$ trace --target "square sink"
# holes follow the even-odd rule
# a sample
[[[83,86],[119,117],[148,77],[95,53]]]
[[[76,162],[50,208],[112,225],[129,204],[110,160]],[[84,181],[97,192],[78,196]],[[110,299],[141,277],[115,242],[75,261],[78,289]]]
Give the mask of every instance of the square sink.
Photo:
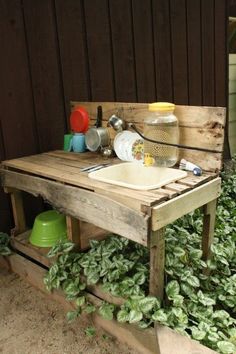
[[[170,183],[178,180],[187,176],[186,172],[182,170],[170,168],[160,167],[155,167],[151,166],[147,167],[142,164],[134,162],[127,162],[103,168],[99,170],[89,173],[89,177],[93,179],[111,184],[139,190],[146,190],[155,189]]]

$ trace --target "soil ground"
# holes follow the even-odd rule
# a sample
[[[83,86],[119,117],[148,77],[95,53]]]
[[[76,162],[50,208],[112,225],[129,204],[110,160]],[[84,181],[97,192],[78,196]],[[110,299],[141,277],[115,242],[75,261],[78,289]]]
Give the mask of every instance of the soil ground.
[[[15,274],[9,273],[0,267],[0,353],[3,354],[137,354],[136,351],[130,350],[125,346],[106,334],[100,329],[96,329],[96,334],[92,337],[86,336],[85,331],[88,326],[94,326],[84,318],[80,318],[70,324],[67,322],[63,308],[38,290],[34,288]]]

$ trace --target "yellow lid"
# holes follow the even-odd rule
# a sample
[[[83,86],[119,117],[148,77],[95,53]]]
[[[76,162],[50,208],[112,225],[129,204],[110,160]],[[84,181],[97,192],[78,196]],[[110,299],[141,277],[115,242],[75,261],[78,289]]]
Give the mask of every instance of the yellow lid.
[[[149,104],[149,111],[173,111],[175,108],[175,104],[167,102],[157,102]]]

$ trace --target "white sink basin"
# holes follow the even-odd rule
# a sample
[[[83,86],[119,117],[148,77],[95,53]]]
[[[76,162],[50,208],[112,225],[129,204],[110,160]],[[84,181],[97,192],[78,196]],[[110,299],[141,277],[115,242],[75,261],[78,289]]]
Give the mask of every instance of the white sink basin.
[[[147,167],[141,164],[133,162],[127,162],[111,166],[89,173],[89,177],[93,179],[112,184],[139,190],[146,190],[158,188],[174,181],[178,180],[187,176],[187,172],[177,169],[161,167]]]

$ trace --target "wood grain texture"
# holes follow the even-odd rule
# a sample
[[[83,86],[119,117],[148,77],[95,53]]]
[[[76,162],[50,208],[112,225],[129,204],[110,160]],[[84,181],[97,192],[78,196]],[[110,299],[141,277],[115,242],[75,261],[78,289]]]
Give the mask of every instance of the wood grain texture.
[[[85,28],[85,20],[83,11],[82,2],[77,0],[63,1],[65,0],[56,0],[55,3],[56,16],[58,36],[60,51],[59,53],[60,57],[64,94],[66,111],[66,115],[68,119],[68,129],[69,127],[70,103],[70,99],[91,100],[91,93],[88,62],[88,57]]]
[[[214,40],[214,21],[215,17],[214,8],[214,0],[210,0],[206,1],[201,1],[201,26],[202,36],[201,40],[202,46],[202,98],[203,96],[202,104],[206,105],[215,106],[215,63],[214,59],[215,55],[214,48],[215,45]]]
[[[210,171],[219,171],[222,167],[222,155],[224,144],[224,129],[226,122],[226,110],[222,107],[207,107],[189,106],[177,105],[175,111],[176,116],[178,117],[180,130],[180,144],[190,146],[214,150],[219,152],[220,154],[183,149],[180,149],[180,154],[179,159],[184,158],[199,165],[203,170]],[[112,114],[121,114],[125,121],[134,123],[142,131],[143,129],[143,125],[149,114],[147,103],[131,103],[109,102],[71,102],[71,106],[72,110],[77,104],[82,106],[87,110],[91,120],[90,124],[93,125],[96,117],[96,110],[98,105],[102,105],[103,109],[103,124],[105,127],[109,118]]]
[[[213,242],[214,234],[216,211],[217,200],[216,199],[212,201],[203,206],[203,216],[204,214],[203,221],[203,225],[202,244],[203,258],[205,261],[209,259],[211,255],[211,251],[210,249],[211,245]]]
[[[80,250],[81,248],[81,238],[80,225],[80,221],[77,219],[70,216],[66,216],[67,234],[67,236],[69,240],[77,245]]]
[[[135,55],[136,75],[137,97],[137,102],[156,101],[155,75],[155,68],[153,48],[152,16],[151,0],[132,0],[132,8],[133,30],[133,38]]]
[[[172,200],[166,202],[157,206],[152,208],[152,230],[154,231],[160,229],[165,226],[171,223],[177,219],[207,203],[215,199],[217,199],[220,194],[221,178],[216,178],[213,180],[208,182],[203,185],[196,188],[184,194],[179,196]]]
[[[46,151],[51,149],[60,148],[63,144],[63,136],[66,129],[65,109],[59,59],[57,33],[55,18],[54,0],[44,1],[35,0],[32,8],[32,0],[23,0],[23,6],[30,63],[29,62],[31,72],[33,97],[35,105],[36,122],[37,126],[37,132],[39,137],[40,151]]]
[[[188,92],[188,82],[187,43],[186,15],[186,0],[173,0],[168,3],[170,3],[170,21],[172,48],[172,59],[173,81],[173,101],[177,104],[185,104],[189,101]]]
[[[137,101],[136,77],[135,60],[133,41],[132,16],[131,15],[131,5],[130,1],[124,0],[109,0],[110,21],[114,67],[116,101],[133,102]]]
[[[154,39],[153,43],[154,47],[155,69],[156,73],[156,95],[158,101],[168,101],[172,102],[174,97],[173,94],[172,60],[171,43],[170,11],[169,1],[163,0],[156,0],[152,2],[152,9],[153,31]]]
[[[38,152],[38,147],[35,122],[33,99],[31,88],[31,82],[27,52],[27,45],[25,37],[24,20],[22,12],[20,0],[14,0],[10,2],[0,1],[0,25],[1,48],[2,54],[0,58],[0,74],[1,78],[0,93],[0,101],[1,105],[0,116],[2,135],[4,146],[5,158],[10,158],[22,156]]]
[[[187,47],[188,53],[187,57],[188,63],[188,81],[189,99],[188,101],[190,105],[202,105],[202,69],[201,54],[202,56],[201,47],[201,0],[187,0],[186,3],[187,29]]]
[[[84,3],[84,12],[86,31],[87,48],[88,52],[89,75],[91,88],[91,97],[93,101],[100,100],[104,100],[111,101],[115,99],[113,68],[113,62],[110,27],[109,16],[108,0],[86,0]]]
[[[150,240],[150,270],[149,287],[149,291],[150,295],[157,296],[161,300],[163,300],[164,294],[164,280],[165,258],[165,228],[156,231],[152,231],[150,235],[149,234]]]
[[[5,171],[2,179],[2,185],[5,187],[13,187],[25,191],[34,195],[40,195],[47,201],[64,214],[92,223],[97,226],[120,235],[144,245],[147,245],[148,217],[141,213],[129,208],[110,199],[100,195],[74,187],[32,176],[8,171]]]

